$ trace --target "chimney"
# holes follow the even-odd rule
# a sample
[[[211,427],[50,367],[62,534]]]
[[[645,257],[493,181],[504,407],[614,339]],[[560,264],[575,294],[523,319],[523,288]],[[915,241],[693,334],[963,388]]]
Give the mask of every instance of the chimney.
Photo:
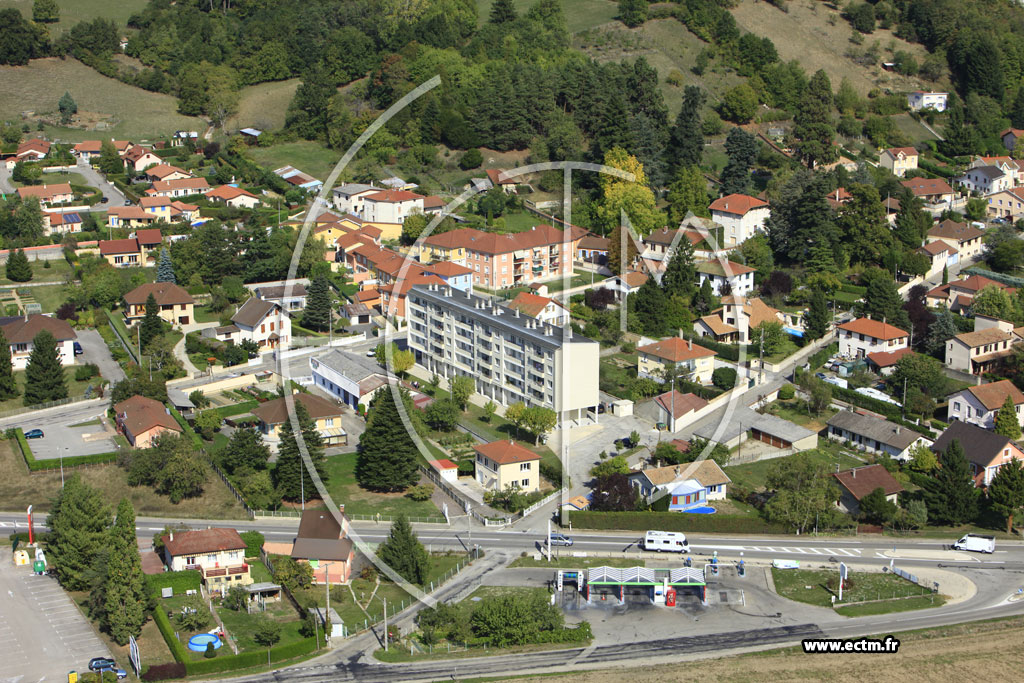
[[[693,344],[692,342],[692,338],[688,340],[688,349],[692,351]]]
[[[895,432],[897,435],[900,434],[901,430],[901,427],[898,425],[897,424]]]
[[[173,542],[174,540],[174,534],[172,530],[169,535],[169,541]]]
[[[521,316],[521,312],[518,308],[516,309],[515,310],[515,316],[516,318],[520,318]]]
[[[345,506],[343,503],[338,505],[339,509],[339,513],[344,514]]]
[[[856,476],[857,468],[854,468],[851,470],[852,474],[852,478],[856,478]]]

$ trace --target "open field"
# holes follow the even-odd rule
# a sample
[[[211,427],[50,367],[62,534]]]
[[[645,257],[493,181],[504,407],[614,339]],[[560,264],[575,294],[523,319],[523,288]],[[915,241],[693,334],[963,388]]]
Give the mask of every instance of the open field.
[[[342,156],[341,152],[330,150],[316,142],[308,141],[298,141],[294,142],[283,143],[264,148],[252,147],[249,154],[255,162],[272,170],[286,165],[290,165],[320,180],[324,180]],[[280,113],[283,121],[284,107]]]
[[[119,0],[115,3],[108,0],[56,0],[61,12],[58,23],[45,25],[49,31],[52,39],[81,21],[87,21],[99,17],[113,19],[122,29],[131,15],[142,10],[148,4],[147,0]],[[26,18],[31,20],[33,0],[0,0],[0,10],[11,7],[19,9]]]
[[[238,113],[228,121],[228,129],[254,127],[263,130],[282,128],[285,120],[285,112],[301,79],[290,79],[282,81],[270,82],[249,86],[241,90]]]
[[[113,137],[138,141],[154,137],[166,136],[179,129],[205,130],[206,126],[200,119],[176,114],[177,100],[169,95],[149,92],[106,77],[73,59],[48,58],[31,61],[28,65],[16,67],[0,66],[0,119],[19,119],[23,111],[48,112],[55,111],[59,99],[66,90],[71,94],[81,111],[113,115],[115,123],[113,127],[100,131],[47,127],[46,134],[52,139],[67,141]]]
[[[764,487],[769,469],[776,463],[781,462],[782,458],[772,459],[742,465],[728,466],[723,468],[734,484],[753,490],[757,490]],[[862,461],[841,453],[834,454],[820,450],[813,450],[803,452],[815,462],[829,464],[830,470],[834,470],[836,463],[843,469],[864,465]]]
[[[48,282],[63,283],[66,276],[73,274],[73,270],[69,263],[63,259],[48,261],[30,261],[33,276],[29,283]],[[10,287],[17,288],[22,286],[26,283],[16,283],[6,278],[6,269],[0,275],[0,287]]]
[[[333,499],[344,503],[348,514],[394,516],[402,512],[411,517],[429,517],[442,518],[441,512],[429,501],[416,502],[400,493],[378,493],[362,489],[356,482],[354,472],[357,457],[355,453],[328,456],[326,469],[329,474],[328,490]]]
[[[963,676],[962,662],[984,662],[984,679],[989,680],[1012,680],[1019,676],[1020,659],[1019,642],[1024,636],[1024,616],[1007,619],[936,628],[897,634],[901,644],[898,656],[867,656],[860,654],[839,654],[824,656],[808,656],[798,647],[674,664],[612,669],[582,673],[520,678],[521,683],[577,683],[582,680],[592,683],[616,683],[625,680],[635,683],[660,683],[667,680],[780,681],[829,681],[835,683],[858,683],[865,680],[882,679],[901,682],[934,681]]]
[[[114,505],[123,497],[128,497],[139,516],[186,518],[245,518],[244,511],[213,471],[209,472],[202,497],[183,501],[177,505],[171,504],[166,496],[155,495],[150,487],[130,487],[123,469],[113,463],[65,471],[65,477],[73,473],[79,474],[84,482],[98,490],[103,499]],[[0,443],[0,499],[12,509],[21,509],[33,504],[39,511],[47,511],[61,486],[61,474],[59,470],[51,470],[30,475],[23,459],[10,440]]]
[[[772,40],[782,61],[797,60],[809,74],[823,68],[830,77],[834,88],[838,88],[841,79],[845,77],[863,95],[874,87],[887,88],[897,92],[917,89],[924,84],[920,79],[906,77],[882,70],[881,65],[862,67],[846,57],[846,52],[853,46],[863,51],[877,41],[881,49],[881,62],[890,57],[889,46],[911,53],[919,62],[927,54],[922,45],[908,43],[894,36],[891,30],[876,29],[871,35],[865,35],[863,45],[855,46],[849,40],[853,30],[849,22],[842,18],[839,10],[816,0],[796,0],[786,3],[786,10],[782,11],[767,3],[743,0],[732,11],[737,23],[741,29]],[[944,90],[947,85],[941,82],[933,85],[936,90]]]
[[[834,591],[826,585],[827,580],[838,581],[838,571],[810,570],[784,570],[772,568],[772,574],[776,591],[779,595],[788,599],[821,607],[828,607],[832,605],[831,599],[834,594],[838,595],[838,585]],[[852,572],[848,575],[851,587],[844,589],[843,602],[857,602],[871,600],[912,596],[931,595],[931,592],[905,579],[890,573]]]
[[[561,3],[570,32],[575,32],[596,26],[612,20],[618,13],[617,3],[610,0],[565,0]],[[488,19],[493,0],[476,0],[479,25],[485,23]],[[535,2],[535,0],[512,0],[517,12],[520,16],[525,14]]]

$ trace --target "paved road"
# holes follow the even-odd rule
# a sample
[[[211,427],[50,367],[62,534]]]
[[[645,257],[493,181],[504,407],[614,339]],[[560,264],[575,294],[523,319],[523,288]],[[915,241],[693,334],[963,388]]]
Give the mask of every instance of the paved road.
[[[82,329],[77,332],[78,340],[84,352],[79,356],[78,362],[85,364],[91,363],[97,365],[103,378],[114,384],[118,383],[126,378],[123,368],[114,360],[108,347],[99,332],[94,329]]]
[[[95,398],[81,401],[55,407],[21,413],[17,415],[0,419],[0,430],[12,427],[24,427],[31,421],[31,428],[41,428],[45,430],[49,427],[83,422],[91,419],[103,413],[111,405],[108,398]]]
[[[123,206],[126,200],[126,196],[104,177],[97,169],[86,163],[80,162],[74,168],[72,172],[82,175],[87,181],[88,185],[99,189],[104,197],[108,198],[108,203],[99,203],[89,208],[90,212],[106,212],[109,207]],[[58,168],[44,169],[48,174],[61,174],[62,170]],[[54,182],[62,182],[58,180]]]

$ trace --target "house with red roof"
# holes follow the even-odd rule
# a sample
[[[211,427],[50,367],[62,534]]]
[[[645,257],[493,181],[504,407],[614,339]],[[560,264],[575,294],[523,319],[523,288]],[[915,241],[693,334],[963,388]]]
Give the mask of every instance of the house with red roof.
[[[101,153],[102,142],[98,140],[89,140],[75,144],[70,152],[78,158],[87,162],[91,162],[94,158],[98,159]]]
[[[887,351],[883,351],[871,353],[866,356],[869,368],[873,371],[883,376],[889,376],[895,371],[898,361],[905,356],[915,354],[908,346],[891,352]]]
[[[673,372],[678,375],[687,374],[692,381],[709,385],[713,373],[715,352],[699,345],[690,340],[685,340],[679,337],[670,337],[660,341],[638,347],[638,376],[664,382],[666,376],[670,376]]]
[[[925,275],[926,279],[927,278],[942,272],[942,270],[958,262],[958,252],[956,248],[941,240],[936,240],[925,244],[915,250],[918,253],[923,255],[929,259],[929,267]]]
[[[841,355],[853,358],[862,358],[877,352],[892,352],[907,347],[909,343],[909,333],[883,321],[879,321],[868,318],[859,318],[842,324],[837,327]]]
[[[155,181],[147,192],[148,195],[155,196],[163,196],[171,198],[178,198],[192,195],[205,194],[211,190],[206,178],[189,178]]]
[[[506,305],[521,314],[526,315],[543,322],[558,326],[563,326],[569,322],[569,311],[563,304],[554,299],[527,292],[521,292]]]
[[[941,204],[951,202],[954,196],[954,192],[947,182],[941,179],[923,178],[913,178],[913,179],[901,181],[901,184],[912,192],[914,196],[923,200],[928,204]]]
[[[150,182],[161,181],[178,180],[192,177],[191,173],[175,166],[163,163],[161,163],[145,170],[146,177]]]
[[[1006,290],[1008,294],[1013,294],[1016,290],[1004,284],[980,275],[971,275],[964,278],[935,287],[926,294],[926,303],[931,307],[943,306],[955,312],[964,312],[969,308],[974,297],[984,288],[991,286]]]
[[[486,169],[485,174],[492,187],[500,187],[505,193],[510,194],[516,193],[516,188],[517,184],[514,179],[501,176],[505,172],[501,169]]]
[[[221,202],[229,206],[236,208],[252,209],[260,204],[260,199],[255,195],[241,188],[230,185],[222,185],[206,193],[206,197],[213,201]]]
[[[433,263],[424,266],[425,271],[440,278],[449,286],[460,291],[467,292],[472,292],[472,270],[465,266],[449,261],[442,261]]]
[[[769,203],[758,198],[742,194],[731,194],[715,200],[709,206],[713,221],[723,226],[723,246],[735,246],[750,238],[756,232],[762,229],[770,214],[770,208]]]
[[[18,145],[15,155],[15,160],[27,162],[37,161],[46,157],[50,150],[51,142],[37,138],[33,138],[23,142]]]
[[[234,586],[244,587],[253,583],[249,565],[245,563],[246,544],[234,528],[214,528],[200,530],[174,531],[161,537],[163,543],[165,563],[171,571],[194,570],[199,572],[205,585],[210,593],[225,594]]]
[[[886,149],[881,152],[879,158],[879,165],[889,170],[898,177],[904,177],[907,171],[918,169],[919,152],[913,147],[899,147]]]
[[[145,264],[145,259],[137,239],[133,238],[128,239],[106,240],[99,240],[100,255],[115,267],[126,267],[141,266]]]
[[[519,490],[522,494],[540,490],[540,456],[511,440],[502,440],[480,445],[473,446],[476,453],[475,470],[475,478],[480,485],[489,490],[496,491],[503,491],[510,488]]]
[[[69,183],[56,183],[48,185],[46,184],[21,187],[17,188],[17,194],[23,201],[29,198],[34,198],[39,201],[40,206],[44,208],[58,204],[66,204],[72,202],[74,198],[74,193]]]
[[[887,501],[896,504],[898,494],[904,490],[897,480],[880,464],[872,464],[837,472],[832,475],[840,486],[840,497],[836,504],[839,509],[850,514],[855,515],[860,511],[860,502],[863,498],[881,487]]]
[[[48,236],[56,234],[62,234],[82,232],[83,221],[81,213],[75,212],[43,212],[44,230],[44,234]]]
[[[968,387],[950,396],[948,400],[948,418],[971,423],[989,429],[993,429],[996,416],[1008,397],[1013,405],[1018,422],[1024,425],[1024,394],[1008,379]]]
[[[144,210],[141,206],[133,206],[118,206],[109,208],[106,213],[108,226],[112,228],[136,228],[153,224],[158,220],[157,216]]]
[[[114,405],[117,427],[134,448],[150,448],[157,437],[165,432],[182,433],[181,427],[163,404],[156,400],[139,395],[135,395]]]
[[[123,156],[123,160],[126,168],[138,172],[140,172],[151,166],[155,166],[161,164],[161,158],[156,155],[149,149],[140,145],[132,145]]]
[[[683,393],[677,390],[672,390],[663,393],[637,408],[638,412],[656,423],[665,425],[668,431],[674,433],[684,426],[684,418],[706,406],[709,402],[692,393]]]

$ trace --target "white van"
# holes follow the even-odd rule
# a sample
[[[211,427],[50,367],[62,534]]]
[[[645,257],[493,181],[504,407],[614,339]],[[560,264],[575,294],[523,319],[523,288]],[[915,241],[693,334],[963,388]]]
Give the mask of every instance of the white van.
[[[647,531],[643,540],[643,549],[648,551],[689,553],[689,547],[685,534],[678,532],[652,531]]]
[[[972,534],[967,534],[956,542],[952,544],[952,548],[956,550],[961,550],[986,553],[990,554],[994,552],[995,544],[995,540],[993,536],[988,536]]]

